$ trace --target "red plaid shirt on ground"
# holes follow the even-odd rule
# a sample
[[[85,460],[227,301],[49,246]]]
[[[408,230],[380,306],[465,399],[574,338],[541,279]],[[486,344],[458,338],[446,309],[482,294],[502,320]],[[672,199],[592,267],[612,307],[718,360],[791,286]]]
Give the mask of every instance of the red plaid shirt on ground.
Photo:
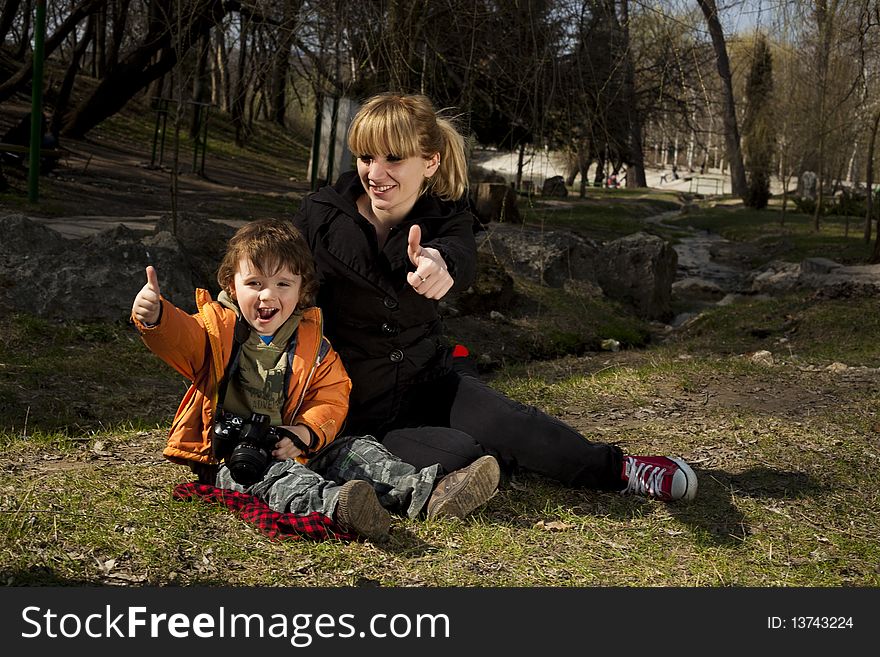
[[[357,536],[343,530],[330,518],[318,512],[302,515],[274,511],[264,502],[258,498],[244,493],[218,488],[211,485],[191,482],[177,485],[174,489],[172,495],[174,499],[181,500],[199,499],[210,503],[221,504],[234,511],[244,520],[255,525],[264,534],[273,539],[286,540],[297,540],[304,537],[316,540],[336,539],[341,540],[354,540]]]

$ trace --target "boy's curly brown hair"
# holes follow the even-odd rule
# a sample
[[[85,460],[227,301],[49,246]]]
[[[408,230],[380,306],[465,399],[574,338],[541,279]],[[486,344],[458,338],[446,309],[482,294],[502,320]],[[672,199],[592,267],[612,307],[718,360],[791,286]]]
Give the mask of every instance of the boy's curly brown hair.
[[[250,222],[239,229],[228,242],[227,249],[217,272],[217,281],[221,288],[234,298],[234,277],[238,270],[240,260],[246,257],[265,276],[272,276],[286,266],[293,274],[302,276],[298,310],[314,305],[317,288],[317,282],[312,254],[301,232],[288,221],[277,219],[263,219]]]

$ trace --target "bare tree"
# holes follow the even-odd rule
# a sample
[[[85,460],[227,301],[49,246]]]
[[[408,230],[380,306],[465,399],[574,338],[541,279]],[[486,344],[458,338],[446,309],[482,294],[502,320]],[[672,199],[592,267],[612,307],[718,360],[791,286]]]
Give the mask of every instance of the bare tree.
[[[697,0],[704,15],[713,45],[718,73],[723,85],[723,117],[725,140],[728,161],[730,166],[732,191],[734,195],[742,197],[747,193],[746,181],[737,120],[732,78],[726,43],[715,0]]]
[[[151,7],[153,13],[146,32],[138,44],[121,59],[118,64],[101,79],[95,90],[79,104],[65,123],[62,132],[70,136],[82,136],[105,119],[118,111],[138,92],[173,68],[182,54],[188,52],[194,44],[226,15],[230,5],[220,0],[189,0],[185,4],[166,0],[153,0]],[[182,16],[185,20],[177,21],[174,16]]]

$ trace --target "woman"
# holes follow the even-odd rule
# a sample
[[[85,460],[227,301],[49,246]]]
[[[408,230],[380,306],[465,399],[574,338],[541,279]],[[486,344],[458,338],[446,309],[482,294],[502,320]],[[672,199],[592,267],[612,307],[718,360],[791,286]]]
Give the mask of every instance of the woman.
[[[357,170],[343,174],[334,186],[326,186],[307,197],[293,221],[306,237],[315,257],[320,287],[318,302],[326,317],[325,332],[341,356],[353,383],[347,432],[373,435],[401,458],[417,467],[439,462],[448,473],[461,468],[488,452],[496,457],[505,469],[522,468],[557,480],[567,485],[636,493],[669,501],[694,498],[698,482],[691,468],[678,458],[625,456],[617,446],[591,442],[564,423],[534,408],[512,401],[472,376],[459,374],[452,367],[451,351],[443,335],[437,302],[447,294],[468,288],[474,280],[476,268],[475,220],[466,205],[467,173],[464,140],[450,122],[437,114],[425,96],[384,94],[369,99],[355,116],[349,130],[348,143],[357,160]]]

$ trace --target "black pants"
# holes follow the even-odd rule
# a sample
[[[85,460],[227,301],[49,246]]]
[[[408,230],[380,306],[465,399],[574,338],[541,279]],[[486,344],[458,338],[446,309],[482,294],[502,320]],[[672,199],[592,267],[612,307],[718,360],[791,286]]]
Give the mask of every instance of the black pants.
[[[618,446],[591,442],[566,424],[533,407],[511,400],[474,377],[452,372],[441,379],[412,388],[400,415],[374,435],[394,454],[420,469],[439,462],[447,473],[464,467],[486,453],[494,455],[506,470],[521,468],[556,480],[570,486],[612,490],[624,488],[621,476],[623,454]]]

